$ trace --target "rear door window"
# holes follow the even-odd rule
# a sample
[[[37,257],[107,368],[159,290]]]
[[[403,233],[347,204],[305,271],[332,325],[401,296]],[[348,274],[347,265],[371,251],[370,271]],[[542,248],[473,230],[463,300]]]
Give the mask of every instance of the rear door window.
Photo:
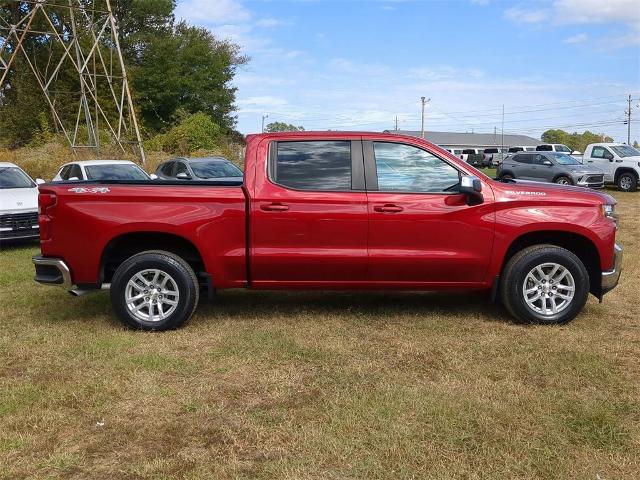
[[[171,161],[169,161],[164,164],[161,169],[161,173],[166,176],[170,176],[172,175],[172,171],[175,162]]]
[[[344,191],[351,190],[352,182],[351,141],[283,141],[276,144],[275,155],[271,155],[269,165],[270,177],[275,183],[289,188],[301,190],[330,191]]]

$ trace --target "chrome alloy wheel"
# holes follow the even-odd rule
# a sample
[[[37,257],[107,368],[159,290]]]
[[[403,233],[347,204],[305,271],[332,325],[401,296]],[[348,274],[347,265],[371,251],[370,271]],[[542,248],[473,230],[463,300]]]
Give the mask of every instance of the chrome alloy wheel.
[[[630,190],[632,186],[632,178],[627,175],[623,176],[620,180],[620,186],[622,190]]]
[[[155,269],[149,269],[136,273],[128,282],[125,289],[125,299],[127,307],[132,315],[138,320],[149,322],[155,322],[163,320],[174,312],[178,306],[179,298],[179,292],[176,281],[167,273],[161,270]]]
[[[574,298],[575,292],[575,281],[570,271],[561,265],[549,262],[551,263],[544,263],[533,268],[526,276],[523,285],[523,297],[528,307],[535,312],[544,316],[553,316],[569,307]]]
[[[563,177],[556,181],[557,184],[564,185],[571,185],[571,183],[567,178]]]

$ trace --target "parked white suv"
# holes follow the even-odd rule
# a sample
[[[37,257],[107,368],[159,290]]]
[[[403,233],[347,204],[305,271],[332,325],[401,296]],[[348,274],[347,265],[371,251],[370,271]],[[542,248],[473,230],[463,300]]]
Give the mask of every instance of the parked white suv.
[[[13,163],[0,162],[0,241],[35,238],[39,237],[38,218],[38,185],[45,182],[41,178],[35,181],[19,167]]]
[[[621,191],[635,191],[637,187],[640,176],[640,151],[637,149],[628,145],[620,143],[595,143],[587,146],[583,158],[583,164],[595,166],[604,171],[604,179],[605,183],[615,183]]]

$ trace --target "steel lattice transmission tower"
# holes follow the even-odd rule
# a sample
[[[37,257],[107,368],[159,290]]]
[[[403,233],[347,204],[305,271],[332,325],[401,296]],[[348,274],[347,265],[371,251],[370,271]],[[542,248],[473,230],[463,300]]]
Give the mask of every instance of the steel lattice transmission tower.
[[[111,143],[125,153],[133,151],[144,165],[145,157],[119,41],[117,25],[109,0],[6,0],[8,4],[15,3],[19,18],[12,22],[0,17],[0,96],[3,87],[10,88],[10,74],[17,58],[21,57],[34,75],[48,105],[57,131],[62,132],[75,154],[80,149],[93,149],[98,159],[100,155],[100,132],[107,132]],[[31,56],[26,46],[29,38],[48,47],[49,55],[46,65],[41,65]],[[69,71],[74,77],[74,91],[59,91],[55,86],[63,71],[68,85]],[[74,104],[76,113],[69,115],[69,110]],[[63,107],[67,114],[61,113]]]

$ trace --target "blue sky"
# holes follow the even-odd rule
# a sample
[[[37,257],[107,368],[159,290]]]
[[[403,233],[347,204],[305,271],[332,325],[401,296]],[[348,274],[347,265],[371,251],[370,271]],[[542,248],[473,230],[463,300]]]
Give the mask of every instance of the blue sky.
[[[177,17],[210,29],[217,36],[234,40],[252,60],[237,73],[238,129],[244,133],[260,131],[262,114],[268,114],[268,121],[283,121],[313,129],[375,130],[392,129],[397,115],[400,129],[420,129],[420,96],[428,96],[426,130],[492,132],[501,128],[502,104],[505,108],[505,132],[526,134],[537,137],[547,128],[608,133],[618,140],[626,140],[626,127],[623,123],[627,94],[633,94],[632,140],[640,138],[640,2],[636,0],[538,0],[518,2],[488,0],[412,1],[302,1],[178,0]]]

